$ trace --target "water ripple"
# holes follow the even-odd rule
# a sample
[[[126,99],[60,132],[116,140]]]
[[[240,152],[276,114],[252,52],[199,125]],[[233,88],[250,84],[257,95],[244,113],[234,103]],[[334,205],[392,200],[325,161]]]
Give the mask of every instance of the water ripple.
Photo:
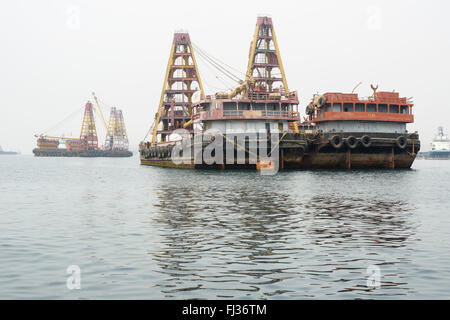
[[[441,209],[449,204],[445,188],[450,180],[450,166],[444,167],[439,175],[433,175],[435,168],[422,161],[420,169],[401,171],[382,170],[378,171],[302,171],[282,172],[275,176],[263,176],[247,171],[195,171],[140,167],[135,159],[38,159],[22,156],[21,161],[8,162],[2,158],[0,164],[15,169],[6,171],[0,182],[1,193],[0,272],[0,298],[85,299],[109,298],[230,299],[297,299],[324,298],[328,299],[379,298],[450,298],[449,286],[440,279],[450,279],[448,251],[450,244],[447,236],[450,219]],[[69,291],[66,287],[66,267],[73,264],[79,265],[82,271],[82,290]],[[368,267],[378,267],[380,271],[380,288],[367,287]]]

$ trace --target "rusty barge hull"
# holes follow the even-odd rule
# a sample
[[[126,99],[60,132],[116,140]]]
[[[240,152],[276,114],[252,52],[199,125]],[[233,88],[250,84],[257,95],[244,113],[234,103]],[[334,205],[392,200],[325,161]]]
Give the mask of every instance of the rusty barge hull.
[[[393,152],[389,150],[381,150],[378,152],[369,153],[345,152],[332,152],[328,153],[324,152],[312,152],[303,157],[289,158],[285,156],[284,161],[280,162],[280,170],[297,169],[410,169],[415,159],[411,155],[406,152]],[[256,170],[256,164],[240,164],[209,165],[203,164],[175,164],[170,158],[160,159],[145,159],[141,158],[141,165],[162,167],[171,168],[194,169],[222,169],[229,170],[244,169]]]
[[[162,167],[172,168],[189,169],[194,169],[199,168],[197,165],[197,167],[193,164],[187,164],[183,163],[179,164],[175,164],[170,158],[152,159],[146,159],[141,157],[141,165],[153,166]]]
[[[357,150],[337,151],[333,151],[329,152],[325,151],[314,151],[307,154],[300,158],[284,155],[284,161],[279,164],[281,169],[403,169],[407,169],[411,167],[416,156],[404,150],[396,150],[392,148],[374,147],[369,152]]]
[[[39,149],[37,148],[33,150],[33,154],[37,157],[129,157],[133,156],[133,152],[122,150],[78,150],[56,149]]]
[[[279,145],[279,169],[403,169],[407,169],[411,167],[420,149],[420,142],[417,134],[402,135],[398,134],[371,134],[369,143],[363,139],[368,134],[354,133],[300,134],[290,133],[281,137]],[[183,162],[178,164],[171,160],[171,146],[158,146],[140,150],[141,165],[145,165],[176,168],[203,169],[256,169],[256,163],[250,163],[249,154],[245,152],[245,164],[242,158],[239,164],[236,158],[234,163],[216,164],[208,165],[204,163],[194,164],[193,156],[189,159],[183,159]],[[332,140],[340,136],[340,143],[336,144]],[[224,158],[226,158],[227,147],[223,146]],[[245,146],[240,146],[240,149],[244,148],[249,149],[248,140]],[[269,144],[263,155],[272,148]],[[232,151],[237,155],[237,147]],[[352,143],[346,141],[354,141]]]

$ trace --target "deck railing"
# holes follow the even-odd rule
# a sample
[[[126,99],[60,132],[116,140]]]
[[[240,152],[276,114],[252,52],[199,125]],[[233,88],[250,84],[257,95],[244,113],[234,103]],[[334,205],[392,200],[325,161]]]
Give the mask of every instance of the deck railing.
[[[270,110],[224,110],[223,113],[223,117],[259,117],[282,118],[290,118],[297,117],[299,113],[290,111]]]

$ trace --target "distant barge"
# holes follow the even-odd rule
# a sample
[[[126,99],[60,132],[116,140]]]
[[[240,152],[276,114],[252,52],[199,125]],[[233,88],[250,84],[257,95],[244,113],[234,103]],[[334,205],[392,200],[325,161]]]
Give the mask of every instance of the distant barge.
[[[313,96],[311,103],[307,106],[304,120],[300,121],[297,91],[289,91],[271,19],[267,17],[258,17],[255,33],[250,50],[248,67],[245,78],[240,85],[230,92],[220,92],[208,96],[204,94],[188,33],[175,33],[160,103],[152,130],[152,140],[140,144],[140,160],[142,165],[188,168],[236,169],[240,168],[257,169],[276,166],[281,169],[328,168],[410,168],[420,149],[420,141],[417,132],[409,133],[405,124],[415,122],[412,112],[413,104],[409,99],[400,97],[397,92],[377,92],[378,87],[372,86],[373,96],[363,99],[352,93],[328,93]],[[219,140],[223,142],[211,152],[211,146]],[[214,161],[205,159],[205,154],[217,157]],[[198,91],[192,89],[194,83],[199,87]],[[181,130],[185,130],[185,134],[177,134]],[[178,82],[181,89],[175,89]],[[222,161],[217,161],[218,154]],[[187,70],[181,73],[177,70]]]
[[[79,138],[57,137],[53,136],[41,135],[37,136],[37,148],[33,149],[33,154],[37,157],[130,157],[134,154],[128,150],[128,139],[123,118],[122,111],[112,107],[109,122],[110,123],[106,124],[95,94],[93,94],[98,107],[97,111],[101,116],[104,125],[107,131],[106,141],[103,148],[99,148],[94,116],[94,108],[91,102],[88,101],[85,106],[85,110],[82,125],[81,133]],[[64,144],[67,148],[60,148],[60,144]]]
[[[0,155],[17,155],[18,153],[19,152],[9,151],[4,151],[0,145]]]
[[[47,149],[48,150],[42,149],[37,148],[33,150],[33,154],[37,157],[130,157],[134,154],[131,151],[121,150],[75,150],[59,149],[61,148],[51,150]]]

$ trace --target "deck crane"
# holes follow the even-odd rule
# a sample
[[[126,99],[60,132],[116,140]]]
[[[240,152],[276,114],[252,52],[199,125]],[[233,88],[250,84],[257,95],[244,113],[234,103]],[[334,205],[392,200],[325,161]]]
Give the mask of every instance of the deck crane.
[[[97,107],[96,109],[93,109],[97,111],[98,108],[98,112],[100,115],[101,120],[102,118],[102,122],[106,130],[108,131],[108,126],[105,120],[99,104],[98,99],[95,94],[95,92],[92,92],[93,97],[96,103]]]

